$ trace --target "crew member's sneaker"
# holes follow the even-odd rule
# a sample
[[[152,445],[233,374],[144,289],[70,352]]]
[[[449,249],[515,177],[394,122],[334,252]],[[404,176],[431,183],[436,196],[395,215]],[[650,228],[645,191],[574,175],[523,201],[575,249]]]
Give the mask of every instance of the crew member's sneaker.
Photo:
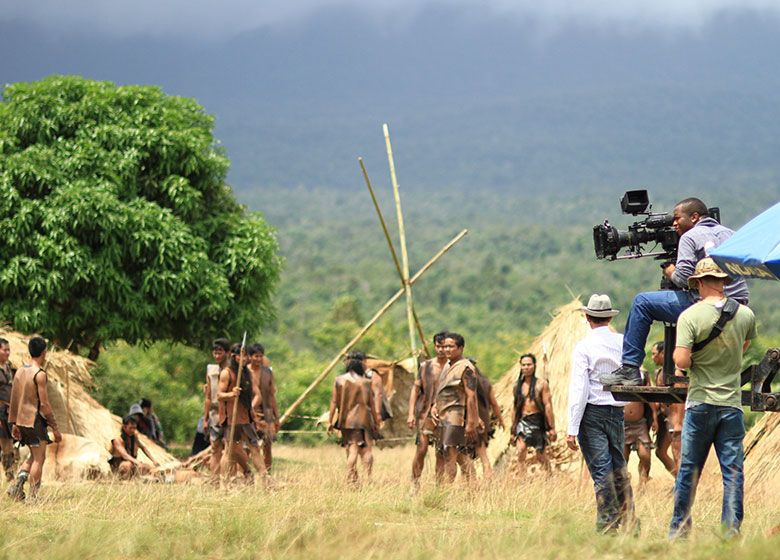
[[[600,378],[600,382],[604,385],[614,385],[639,386],[643,384],[642,378],[638,367],[629,364],[625,364],[610,373],[603,374]]]

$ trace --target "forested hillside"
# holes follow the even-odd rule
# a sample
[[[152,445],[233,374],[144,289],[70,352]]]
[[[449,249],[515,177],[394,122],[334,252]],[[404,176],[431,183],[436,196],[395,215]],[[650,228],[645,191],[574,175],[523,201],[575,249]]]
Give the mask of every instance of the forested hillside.
[[[658,262],[650,259],[614,262],[597,261],[592,247],[592,226],[606,219],[624,229],[634,218],[621,215],[618,201],[623,192],[638,185],[623,185],[610,190],[559,195],[506,193],[452,189],[440,192],[401,190],[412,274],[463,228],[470,233],[421,278],[413,290],[417,312],[428,337],[442,329],[458,330],[467,338],[466,353],[477,358],[483,370],[494,379],[507,370],[549,320],[554,309],[578,295],[585,299],[593,292],[608,292],[620,313],[615,323],[621,331],[635,292],[657,289],[660,277]],[[278,228],[281,252],[287,265],[275,300],[277,319],[260,337],[276,371],[281,409],[293,401],[339,350],[399,287],[396,272],[356,160],[354,185],[348,189],[260,189],[242,195],[249,207],[263,209],[266,219]],[[124,347],[108,353],[105,362],[114,371],[135,371],[129,380],[101,378],[102,398],[118,410],[125,406],[131,390],[148,392],[160,402],[160,415],[176,426],[177,438],[190,437],[200,409],[202,375],[209,351],[179,348],[171,356],[170,350],[157,344],[151,353]],[[711,193],[696,191],[649,191],[656,211],[667,211],[680,197],[701,196],[710,206],[721,206],[724,224],[736,228],[778,198],[777,187],[771,184],[736,196],[725,188]],[[751,302],[758,319],[761,338],[751,350],[751,359],[760,356],[767,345],[780,343],[780,284],[773,282],[750,281]],[[358,346],[366,351],[387,358],[403,357],[409,350],[405,311],[401,300]],[[368,167],[398,250],[395,212],[385,163]],[[303,415],[317,415],[325,411],[331,383],[327,380],[298,411]],[[288,427],[304,426],[306,421],[294,419]],[[660,326],[651,335],[651,341],[661,336]]]

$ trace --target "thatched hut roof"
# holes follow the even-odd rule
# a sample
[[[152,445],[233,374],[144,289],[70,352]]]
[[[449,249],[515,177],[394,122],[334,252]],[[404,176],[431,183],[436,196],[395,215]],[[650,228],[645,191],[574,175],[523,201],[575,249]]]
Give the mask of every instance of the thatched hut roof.
[[[106,472],[111,440],[119,435],[121,427],[121,418],[112,414],[89,395],[84,386],[90,383],[90,370],[94,365],[91,361],[65,351],[50,349],[47,353],[46,369],[48,382],[47,387],[49,400],[63,436],[63,444],[50,446],[46,466],[55,478],[71,478]],[[27,345],[29,337],[14,332],[0,330],[0,336],[8,340],[11,350],[10,361],[13,367],[17,368],[30,361]],[[161,465],[173,463],[175,459],[163,449],[141,435],[143,443]],[[141,453],[138,460],[146,461],[146,457]]]
[[[765,413],[754,425],[746,435],[744,441],[745,463],[745,479],[746,491],[750,491],[757,487],[762,487],[764,491],[772,491],[765,485],[770,484],[778,486],[777,478],[778,462],[780,455],[780,413]]]
[[[377,444],[382,447],[406,443],[414,434],[408,427],[406,423],[409,397],[416,373],[416,359],[411,357],[400,361],[387,361],[372,357],[368,357],[367,366],[376,370],[381,376],[385,396],[388,400],[393,417],[385,420],[382,430],[383,440],[378,440]]]
[[[547,380],[550,385],[557,430],[559,437],[558,441],[552,445],[552,458],[557,463],[566,463],[578,456],[567,449],[564,441],[567,428],[567,412],[569,379],[572,353],[576,344],[585,337],[589,329],[582,308],[582,302],[576,297],[572,302],[556,309],[551,321],[534,341],[528,350],[537,357],[536,376]],[[511,425],[513,406],[513,391],[520,374],[519,361],[494,386],[496,397],[508,427]],[[509,432],[499,428],[488,448],[488,454],[492,462],[497,461],[508,449],[510,436]]]

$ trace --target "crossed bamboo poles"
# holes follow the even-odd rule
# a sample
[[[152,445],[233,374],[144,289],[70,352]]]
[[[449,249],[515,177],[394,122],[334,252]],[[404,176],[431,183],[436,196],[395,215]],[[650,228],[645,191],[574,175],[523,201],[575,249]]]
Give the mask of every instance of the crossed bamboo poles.
[[[287,409],[280,418],[280,424],[284,423],[298,407],[328,375],[339,363],[347,353],[402,295],[406,295],[407,318],[409,326],[410,345],[413,353],[416,353],[415,329],[419,335],[425,354],[430,356],[425,336],[413,305],[411,287],[429,268],[467,234],[467,229],[463,230],[448,243],[417,272],[413,277],[409,277],[408,261],[406,249],[406,240],[398,185],[387,123],[383,127],[395,199],[401,244],[402,263],[400,263],[362,159],[358,158],[368,189],[370,193],[398,273],[402,286],[375,314],[357,334],[341,350],[325,368]]]

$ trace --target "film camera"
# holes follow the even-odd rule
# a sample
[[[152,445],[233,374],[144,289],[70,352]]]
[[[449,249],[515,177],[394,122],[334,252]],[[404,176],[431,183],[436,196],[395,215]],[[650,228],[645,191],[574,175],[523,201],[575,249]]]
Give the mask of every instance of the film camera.
[[[679,236],[673,224],[674,216],[668,213],[653,213],[646,190],[626,191],[620,201],[622,214],[645,215],[645,219],[635,222],[624,231],[611,226],[608,220],[593,227],[593,233],[595,253],[598,259],[617,260],[651,257],[663,261],[660,268],[664,269],[667,265],[676,261]],[[719,208],[709,208],[709,216],[720,222]],[[661,289],[677,289],[664,277],[661,284]],[[650,245],[650,250],[645,253],[644,245]],[[627,249],[624,254],[618,255],[623,248]]]

